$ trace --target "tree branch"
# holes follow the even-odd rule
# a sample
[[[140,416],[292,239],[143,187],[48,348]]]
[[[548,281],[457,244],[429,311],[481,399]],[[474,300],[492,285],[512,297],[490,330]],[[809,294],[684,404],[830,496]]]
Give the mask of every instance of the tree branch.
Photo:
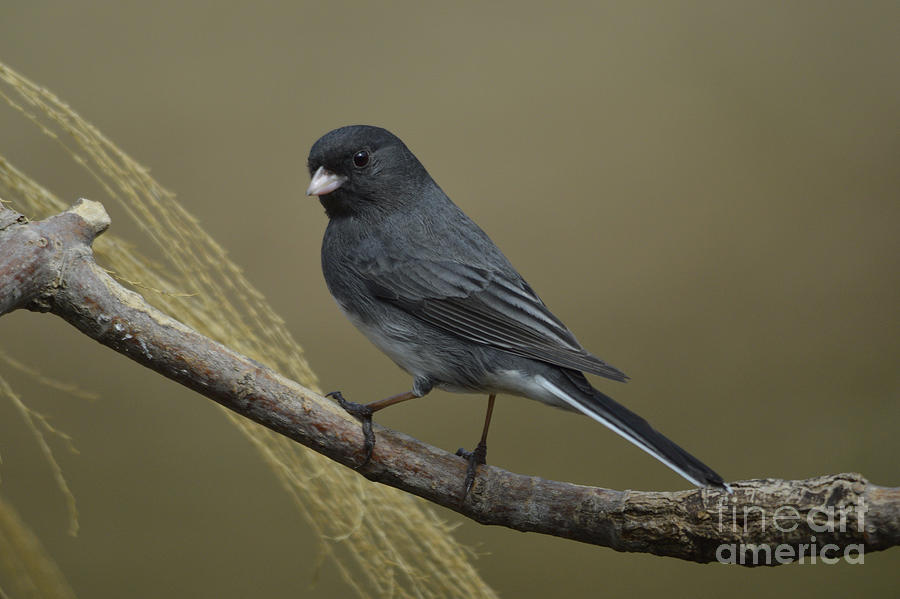
[[[708,489],[673,492],[615,491],[514,474],[492,466],[480,467],[475,486],[463,505],[459,501],[467,463],[452,454],[376,425],[377,442],[372,461],[358,472],[371,480],[396,487],[458,512],[478,522],[553,535],[630,552],[644,552],[699,562],[730,561],[744,565],[775,565],[817,554],[822,561],[885,549],[900,544],[900,488],[877,487],[858,474],[838,474],[797,481],[766,479],[732,483],[734,496]],[[95,263],[90,245],[111,223],[101,204],[81,199],[70,210],[35,223],[0,205],[0,315],[20,308],[56,314],[93,339],[248,418],[351,468],[360,462],[363,442],[359,424],[328,400],[260,364],[204,336],[150,306],[141,296],[121,286]]]

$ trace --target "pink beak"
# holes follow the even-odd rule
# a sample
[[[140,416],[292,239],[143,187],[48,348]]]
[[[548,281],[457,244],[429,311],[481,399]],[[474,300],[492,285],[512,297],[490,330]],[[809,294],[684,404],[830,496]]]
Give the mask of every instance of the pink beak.
[[[337,189],[346,181],[347,177],[336,174],[320,166],[313,175],[311,182],[306,192],[307,196],[315,195],[320,196],[330,193]]]

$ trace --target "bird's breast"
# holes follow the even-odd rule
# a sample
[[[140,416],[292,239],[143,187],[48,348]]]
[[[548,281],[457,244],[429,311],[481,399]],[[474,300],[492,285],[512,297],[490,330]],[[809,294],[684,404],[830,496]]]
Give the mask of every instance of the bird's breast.
[[[349,321],[377,347],[404,370],[414,376],[436,381],[453,379],[453,367],[447,359],[435,351],[435,344],[428,339],[427,325],[411,322],[407,316],[391,318],[357,311],[355,305],[346,305],[338,302],[339,306]],[[376,306],[375,310],[394,310],[386,306]]]

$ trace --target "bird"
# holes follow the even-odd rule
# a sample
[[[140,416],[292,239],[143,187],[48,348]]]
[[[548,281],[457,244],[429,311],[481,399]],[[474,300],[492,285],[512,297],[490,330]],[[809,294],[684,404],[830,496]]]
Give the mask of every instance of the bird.
[[[639,447],[696,486],[731,490],[719,474],[653,428],[648,422],[593,386],[584,373],[622,382],[629,378],[620,370],[588,352],[550,310],[490,238],[443,191],[408,147],[389,130],[369,125],[349,125],[327,132],[312,145],[307,164],[311,179],[306,196],[317,196],[328,218],[321,249],[321,264],[326,285],[344,315],[378,348],[413,377],[411,390],[365,405],[347,400],[337,391],[327,394],[362,423],[364,442],[362,467],[370,461],[375,443],[372,414],[391,405],[427,395],[434,387],[452,392],[486,394],[488,402],[481,439],[473,451],[459,450],[457,454],[468,461],[461,502],[469,495],[480,466],[486,463],[488,431],[497,394],[520,396],[588,416]]]

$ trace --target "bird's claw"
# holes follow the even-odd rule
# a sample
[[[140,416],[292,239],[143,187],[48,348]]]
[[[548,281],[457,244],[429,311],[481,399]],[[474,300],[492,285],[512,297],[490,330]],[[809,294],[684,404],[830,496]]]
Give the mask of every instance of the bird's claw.
[[[459,505],[463,504],[474,483],[477,469],[478,466],[486,464],[487,447],[485,443],[479,442],[475,449],[470,452],[462,448],[457,449],[456,455],[467,460],[468,464],[464,484],[464,490]]]
[[[354,468],[359,469],[367,465],[370,461],[373,453],[375,442],[375,438],[372,423],[373,410],[367,405],[349,401],[344,398],[339,390],[324,394],[328,397],[335,399],[339,406],[349,414],[357,419],[361,422],[364,439],[364,460]]]

